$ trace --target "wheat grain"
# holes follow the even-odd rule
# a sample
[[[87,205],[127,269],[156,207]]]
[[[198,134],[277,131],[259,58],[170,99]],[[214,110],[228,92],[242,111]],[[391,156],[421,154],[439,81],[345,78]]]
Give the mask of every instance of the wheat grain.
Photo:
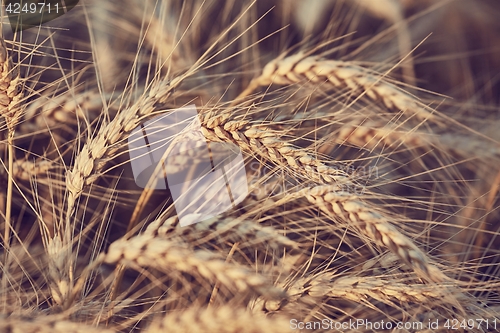
[[[290,332],[289,321],[281,317],[265,318],[267,317],[253,315],[243,309],[235,308],[228,306],[217,308],[211,307],[207,309],[192,307],[182,311],[178,311],[168,314],[160,320],[156,320],[151,326],[146,329],[147,333],[162,332],[175,327],[175,332],[196,333],[245,333],[268,332],[272,333],[277,332]]]
[[[251,93],[260,86],[267,86],[272,84],[287,85],[309,81],[315,83],[319,83],[328,82],[338,88],[349,88],[354,93],[361,91],[374,101],[381,101],[387,108],[411,112],[421,119],[434,119],[433,114],[427,110],[425,106],[409,94],[400,89],[396,86],[382,79],[378,78],[375,74],[364,68],[348,62],[323,59],[317,56],[311,56],[307,57],[300,53],[295,55],[283,58],[278,58],[272,61],[265,66],[261,75],[251,81],[249,85],[234,101],[238,101]]]
[[[284,297],[283,291],[270,285],[263,277],[253,274],[244,268],[230,265],[224,262],[219,256],[212,252],[204,251],[194,251],[188,248],[172,242],[146,234],[133,237],[129,239],[118,240],[111,244],[108,253],[101,259],[106,263],[118,263],[125,266],[129,266],[134,264],[140,267],[152,267],[161,270],[166,273],[177,271],[193,274],[197,274],[201,277],[211,282],[218,282],[227,287],[234,290],[235,288],[241,292],[244,291],[253,290],[263,295],[270,297]]]
[[[353,300],[359,302],[367,296],[383,302],[391,303],[396,302],[426,304],[424,303],[439,301],[450,304],[457,300],[450,300],[449,295],[452,291],[445,286],[441,285],[406,284],[378,278],[366,277],[346,277],[337,279],[331,284],[329,289],[325,295],[324,290],[324,285],[312,283],[307,292],[314,297],[328,295],[334,297],[339,297]],[[461,296],[460,294],[455,296]]]
[[[342,144],[347,142],[359,147],[372,149],[382,144],[385,146],[393,147],[401,145],[411,149],[416,149],[420,148],[426,151],[437,150],[454,155],[461,158],[465,158],[475,156],[482,159],[487,158],[500,158],[500,145],[482,138],[468,134],[460,133],[431,133],[418,130],[407,129],[401,126],[396,127],[382,122],[375,122],[371,121],[357,126],[349,124],[344,126],[339,129],[338,134],[334,137],[337,143]]]
[[[33,178],[43,177],[46,176],[47,172],[55,167],[55,162],[48,160],[35,161],[31,161],[26,159],[27,160],[18,160],[14,162],[14,167],[12,173],[13,177],[20,180],[29,180]]]
[[[147,0],[103,1],[89,0],[92,6],[78,6],[53,23],[13,34],[6,30],[8,53],[15,49],[16,64],[3,62],[0,105],[1,141],[0,167],[0,195],[0,227],[7,231],[1,242],[0,332],[144,331],[231,332],[290,331],[291,318],[306,322],[395,321],[472,320],[498,317],[499,254],[494,245],[498,233],[498,134],[492,129],[498,117],[497,83],[491,75],[500,65],[494,58],[480,64],[475,62],[488,52],[479,39],[471,44],[466,33],[459,34],[467,47],[447,49],[444,57],[432,49],[448,43],[446,36],[433,34],[418,57],[416,79],[422,91],[436,91],[435,96],[453,95],[453,101],[443,105],[439,116],[384,71],[374,72],[394,62],[395,31],[408,21],[408,34],[417,41],[430,27],[450,23],[454,31],[462,20],[435,20],[455,12],[464,12],[476,35],[492,37],[491,31],[479,28],[469,12],[482,5],[437,11],[442,1],[421,12],[430,2],[390,17],[388,9],[361,1],[396,25],[385,29],[382,22],[362,15],[347,1],[304,3],[293,0],[260,1]],[[195,102],[199,110],[203,133],[213,157],[218,147],[238,146],[247,160],[249,196],[222,216],[183,227],[173,215],[178,207],[167,190],[141,190],[133,180],[124,141],[130,132],[151,117]],[[180,144],[182,153],[157,166],[170,175],[200,163],[198,152]],[[186,197],[194,207],[216,206],[215,185],[206,191],[195,185]],[[308,8],[314,6],[319,19],[306,23],[313,38],[302,38],[293,17],[297,8]],[[305,53],[272,61],[236,101],[251,73],[262,70],[258,59],[271,60],[284,48]],[[361,185],[365,180],[358,168],[379,166],[381,177],[369,179],[370,189]],[[342,54],[345,61],[333,61],[308,54]],[[248,107],[241,100],[256,88],[261,91]],[[286,85],[276,92],[263,92],[272,83]],[[24,97],[6,81],[25,89],[29,96]],[[461,54],[458,64],[444,70],[455,60],[450,54]],[[167,77],[174,77],[187,69],[187,73],[168,84]],[[254,301],[258,314],[245,311]],[[357,65],[371,61],[374,71]],[[436,96],[429,105],[438,105],[441,98]],[[171,91],[182,80],[182,91]],[[377,255],[374,245],[388,254]],[[12,102],[12,112],[2,105]],[[112,158],[117,165],[105,167]],[[444,69],[433,70],[434,62]]]

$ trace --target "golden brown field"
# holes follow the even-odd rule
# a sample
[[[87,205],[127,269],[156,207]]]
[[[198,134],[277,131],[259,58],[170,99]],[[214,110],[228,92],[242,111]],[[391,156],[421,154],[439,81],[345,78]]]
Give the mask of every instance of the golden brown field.
[[[500,332],[500,2],[492,0],[185,0],[80,0],[78,6],[64,15],[41,26],[13,33],[4,9],[0,57],[0,275],[0,332],[235,332]],[[144,189],[135,184],[129,140],[135,128],[154,118],[191,104],[196,105],[201,132],[208,144],[235,144],[244,158],[249,193],[242,202],[218,216],[187,226],[180,226],[175,197],[169,190]],[[198,188],[191,200],[212,208],[219,201],[213,191]],[[170,171],[196,165],[196,158],[186,152],[167,165]]]

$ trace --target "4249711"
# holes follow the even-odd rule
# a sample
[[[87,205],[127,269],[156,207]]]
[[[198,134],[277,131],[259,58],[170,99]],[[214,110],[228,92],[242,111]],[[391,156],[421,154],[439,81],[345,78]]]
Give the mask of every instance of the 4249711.
[[[4,0],[4,13],[8,15],[13,32],[19,31],[38,26],[55,19],[65,14],[76,6],[79,0]]]

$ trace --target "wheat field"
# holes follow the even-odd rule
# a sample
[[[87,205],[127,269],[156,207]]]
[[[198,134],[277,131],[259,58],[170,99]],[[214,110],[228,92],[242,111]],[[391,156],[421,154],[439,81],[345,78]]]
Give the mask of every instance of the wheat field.
[[[13,32],[3,10],[0,55],[0,227],[1,242],[0,332],[235,332],[500,332],[500,43],[499,2],[486,0],[228,0],[82,0],[70,12],[38,27]],[[223,144],[236,146],[243,158],[248,192],[242,201],[217,216],[186,226],[179,217],[179,203],[172,190],[138,186],[133,172],[134,153],[129,144],[136,127],[190,105],[195,105],[203,139],[212,147]],[[188,197],[188,203],[216,210],[218,194],[202,188],[195,178],[183,179],[199,185]],[[169,174],[197,163],[195,154],[184,152],[168,163]],[[181,219],[197,221],[199,215],[189,214]]]

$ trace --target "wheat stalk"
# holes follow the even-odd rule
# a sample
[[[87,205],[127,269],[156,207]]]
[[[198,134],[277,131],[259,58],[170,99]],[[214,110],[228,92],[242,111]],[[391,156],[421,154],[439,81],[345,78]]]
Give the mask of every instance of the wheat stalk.
[[[234,101],[239,101],[261,86],[267,86],[272,84],[287,85],[306,82],[319,83],[327,82],[336,88],[350,88],[353,93],[362,92],[373,100],[382,102],[387,108],[411,112],[421,119],[434,119],[433,114],[421,103],[409,94],[379,77],[367,69],[348,62],[323,59],[318,56],[308,56],[300,53],[289,57],[280,57],[267,64],[262,71],[261,75],[251,81],[249,85]]]

